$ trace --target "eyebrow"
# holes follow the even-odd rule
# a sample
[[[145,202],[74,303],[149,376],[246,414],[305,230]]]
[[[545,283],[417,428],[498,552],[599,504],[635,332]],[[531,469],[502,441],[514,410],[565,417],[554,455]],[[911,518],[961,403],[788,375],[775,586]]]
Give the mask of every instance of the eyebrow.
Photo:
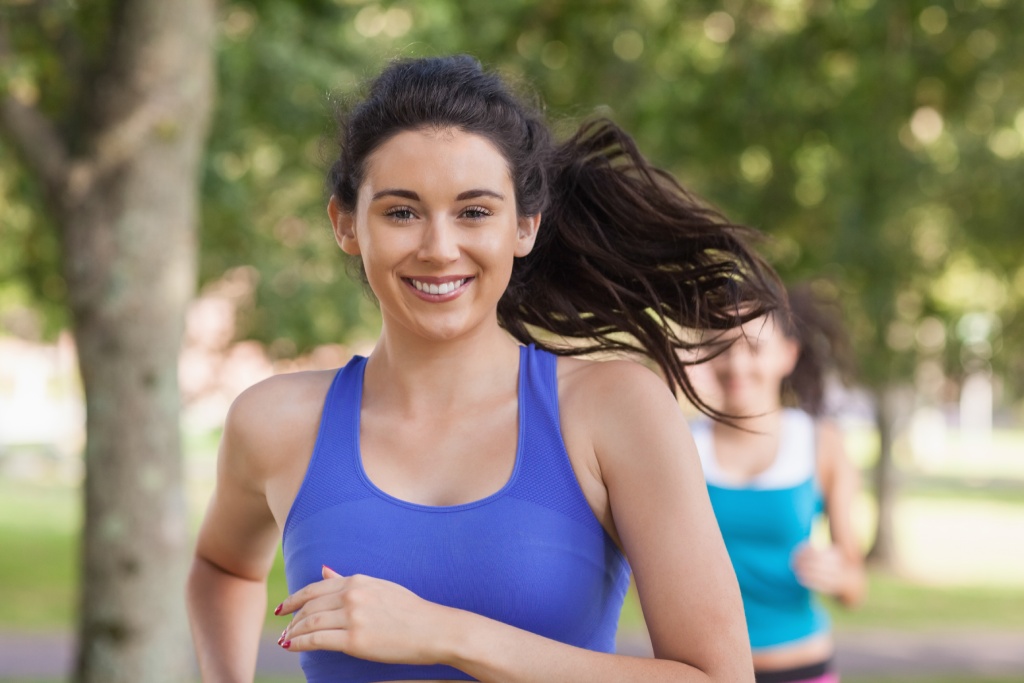
[[[461,201],[474,198],[487,196],[488,197],[492,197],[504,201],[505,197],[501,193],[486,189],[473,189],[461,193],[456,197],[456,201]]]
[[[420,197],[416,192],[409,190],[394,188],[387,188],[376,193],[372,196],[371,201],[375,201],[383,197],[390,196],[403,198],[415,201],[420,201]],[[462,201],[486,196],[495,198],[504,202],[505,196],[492,190],[480,188],[465,191],[459,194],[455,199],[457,201]]]

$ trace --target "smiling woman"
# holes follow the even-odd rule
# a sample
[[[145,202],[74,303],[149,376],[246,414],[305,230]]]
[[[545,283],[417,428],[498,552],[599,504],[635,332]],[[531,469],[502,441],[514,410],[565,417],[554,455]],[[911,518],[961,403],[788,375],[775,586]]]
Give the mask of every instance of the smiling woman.
[[[417,129],[399,132],[370,154],[355,207],[347,211],[335,194],[328,208],[341,249],[362,259],[363,271],[381,306],[384,331],[382,340],[394,337],[388,332],[398,326],[418,329],[421,337],[447,339],[466,333],[496,331],[494,312],[511,276],[514,258],[528,255],[536,236],[540,215],[519,216],[515,204],[515,190],[503,156],[491,142],[479,135],[458,130]]]
[[[330,172],[328,214],[341,249],[358,260],[383,313],[380,338],[368,358],[356,357],[338,371],[283,374],[252,387],[235,400],[221,443],[217,487],[200,533],[189,588],[190,615],[204,681],[252,679],[266,576],[281,538],[290,592],[276,613],[292,615],[279,645],[298,654],[308,681],[750,681],[753,673],[737,584],[711,511],[694,446],[670,386],[698,401],[677,351],[694,351],[693,332],[730,330],[781,305],[773,272],[745,246],[745,231],[696,201],[667,174],[647,164],[628,135],[606,119],[588,123],[566,142],[556,145],[539,113],[515,97],[501,79],[465,56],[394,62],[371,84],[366,98],[341,118],[340,155]],[[656,657],[641,659],[614,655],[615,627],[632,570]],[[594,351],[640,352],[657,363],[670,383],[630,361],[592,362],[571,357]]]

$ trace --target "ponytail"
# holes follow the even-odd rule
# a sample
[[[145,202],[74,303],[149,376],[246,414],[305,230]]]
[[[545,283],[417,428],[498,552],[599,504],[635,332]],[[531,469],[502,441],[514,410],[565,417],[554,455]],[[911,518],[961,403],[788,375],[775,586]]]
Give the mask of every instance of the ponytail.
[[[784,306],[784,295],[771,268],[746,245],[754,232],[732,224],[688,194],[670,175],[646,163],[630,136],[606,119],[587,123],[568,141],[556,146],[539,108],[516,96],[497,74],[484,70],[474,57],[458,56],[393,61],[370,85],[365,99],[339,114],[339,155],[329,172],[328,187],[346,211],[353,211],[371,152],[400,131],[433,127],[457,129],[487,137],[506,158],[515,190],[518,214],[543,216],[534,251],[514,263],[510,285],[498,305],[498,321],[517,339],[563,355],[580,355],[600,351],[620,351],[644,354],[657,363],[670,385],[710,415],[723,416],[698,398],[683,368],[707,357],[706,346],[720,332]]]
[[[533,252],[515,263],[511,283],[498,308],[499,322],[517,339],[565,356],[610,351],[645,354],[657,364],[672,388],[679,390],[704,413],[724,417],[696,394],[684,367],[707,358],[694,353],[707,345],[703,332],[726,330],[785,306],[783,293],[773,270],[747,245],[754,231],[733,224],[689,194],[671,175],[648,164],[631,137],[612,122],[600,119],[584,124],[574,136],[554,150],[550,167],[550,196]],[[573,342],[561,345],[538,329]]]

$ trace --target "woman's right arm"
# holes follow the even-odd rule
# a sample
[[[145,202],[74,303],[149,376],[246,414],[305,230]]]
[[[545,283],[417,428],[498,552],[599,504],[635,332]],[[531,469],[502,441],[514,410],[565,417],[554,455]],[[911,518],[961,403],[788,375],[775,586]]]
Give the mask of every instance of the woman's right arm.
[[[279,529],[268,505],[266,493],[266,464],[261,457],[267,450],[261,447],[260,431],[265,427],[264,392],[249,390],[236,400],[228,414],[218,456],[216,487],[200,530],[187,586],[187,600],[190,622],[202,680],[206,683],[250,682],[254,679],[258,646],[266,609],[266,582],[279,538]]]

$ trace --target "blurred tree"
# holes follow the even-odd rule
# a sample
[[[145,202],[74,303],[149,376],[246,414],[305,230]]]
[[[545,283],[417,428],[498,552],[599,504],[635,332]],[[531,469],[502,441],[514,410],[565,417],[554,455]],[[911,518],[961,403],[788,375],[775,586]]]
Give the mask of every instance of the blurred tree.
[[[39,218],[4,217],[4,242],[19,242],[25,250],[3,264],[35,285],[44,296],[66,297],[77,346],[87,408],[86,480],[76,680],[86,682],[185,681],[192,676],[182,597],[188,533],[181,472],[177,362],[185,309],[195,287],[199,168],[213,92],[213,2],[206,0],[131,0],[84,3],[29,1],[2,5],[0,131],[26,171],[5,192],[31,188]],[[61,271],[44,272],[51,259],[61,261]],[[50,282],[62,271],[64,284]]]

